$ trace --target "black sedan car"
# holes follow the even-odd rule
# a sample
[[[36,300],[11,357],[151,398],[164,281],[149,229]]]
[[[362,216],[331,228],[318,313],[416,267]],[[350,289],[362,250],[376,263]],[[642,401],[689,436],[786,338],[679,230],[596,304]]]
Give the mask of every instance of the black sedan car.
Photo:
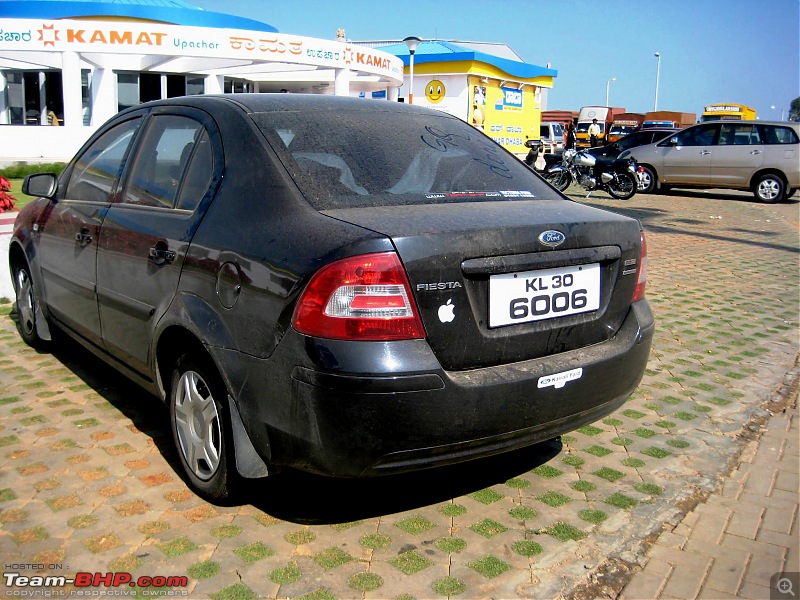
[[[537,443],[601,418],[621,405],[641,380],[655,327],[645,296],[646,248],[639,221],[566,200],[516,158],[473,127],[442,112],[388,102],[315,95],[239,94],[177,98],[144,104],[119,113],[93,135],[59,177],[41,173],[25,179],[25,192],[39,197],[19,213],[9,251],[21,337],[31,345],[46,345],[57,327],[168,404],[174,441],[189,483],[206,498],[224,500],[242,479],[261,477],[285,466],[333,476],[367,476],[451,463]]]
[[[632,148],[657,142],[681,130],[673,128],[654,128],[650,129],[643,129],[630,134],[608,145],[591,148],[586,151],[591,154],[598,157],[616,158],[624,151]]]

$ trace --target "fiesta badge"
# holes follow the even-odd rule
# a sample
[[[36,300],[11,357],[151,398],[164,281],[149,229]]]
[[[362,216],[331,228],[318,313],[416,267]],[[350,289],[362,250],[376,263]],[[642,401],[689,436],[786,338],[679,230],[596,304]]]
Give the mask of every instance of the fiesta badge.
[[[566,240],[566,236],[562,232],[554,230],[548,230],[541,233],[538,237],[539,242],[546,246],[551,247],[556,247],[562,244]]]

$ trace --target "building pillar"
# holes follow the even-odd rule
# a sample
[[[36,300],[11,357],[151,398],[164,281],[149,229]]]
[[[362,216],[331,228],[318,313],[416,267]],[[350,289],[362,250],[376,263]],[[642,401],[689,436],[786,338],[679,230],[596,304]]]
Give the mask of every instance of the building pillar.
[[[389,86],[387,90],[387,100],[391,102],[397,102],[399,97],[399,87],[393,86]]]
[[[335,76],[334,95],[339,96],[350,96],[350,69],[335,69]]]
[[[118,108],[116,88],[116,77],[113,70],[97,67],[93,70],[91,82],[92,103],[91,112],[91,125],[95,128],[102,124],[118,112]]]
[[[205,77],[205,94],[222,94],[224,90],[224,76],[220,75],[209,75]]]
[[[64,110],[64,126],[71,128],[78,128],[83,126],[82,105],[81,62],[79,53],[71,51],[66,51],[62,53],[62,91]]]
[[[0,125],[4,125],[9,123],[8,106],[6,99],[7,97],[7,79],[4,71],[0,71]]]

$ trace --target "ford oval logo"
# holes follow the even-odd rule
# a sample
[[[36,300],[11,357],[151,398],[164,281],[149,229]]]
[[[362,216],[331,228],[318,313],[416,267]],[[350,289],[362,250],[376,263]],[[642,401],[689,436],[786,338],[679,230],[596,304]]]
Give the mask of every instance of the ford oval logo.
[[[556,247],[562,244],[566,240],[566,236],[562,232],[554,230],[543,231],[538,237],[538,240],[544,245],[551,247]]]

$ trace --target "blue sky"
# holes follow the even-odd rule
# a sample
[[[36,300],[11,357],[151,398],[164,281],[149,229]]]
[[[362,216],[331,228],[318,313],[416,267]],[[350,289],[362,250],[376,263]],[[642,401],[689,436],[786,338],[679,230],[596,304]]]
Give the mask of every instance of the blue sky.
[[[707,103],[740,103],[754,107],[762,119],[780,119],[782,109],[787,116],[790,102],[800,95],[800,0],[482,0],[402,0],[390,3],[371,0],[280,0],[189,0],[192,4],[209,10],[249,17],[271,24],[282,33],[333,39],[338,28],[344,28],[350,40],[400,39],[412,35],[425,39],[501,42],[510,45],[527,63],[553,67],[558,73],[547,108],[578,110],[582,105],[605,104],[607,80],[617,78],[610,85],[610,104],[640,113],[654,109],[657,60],[653,53],[661,53],[658,109],[700,113]]]

